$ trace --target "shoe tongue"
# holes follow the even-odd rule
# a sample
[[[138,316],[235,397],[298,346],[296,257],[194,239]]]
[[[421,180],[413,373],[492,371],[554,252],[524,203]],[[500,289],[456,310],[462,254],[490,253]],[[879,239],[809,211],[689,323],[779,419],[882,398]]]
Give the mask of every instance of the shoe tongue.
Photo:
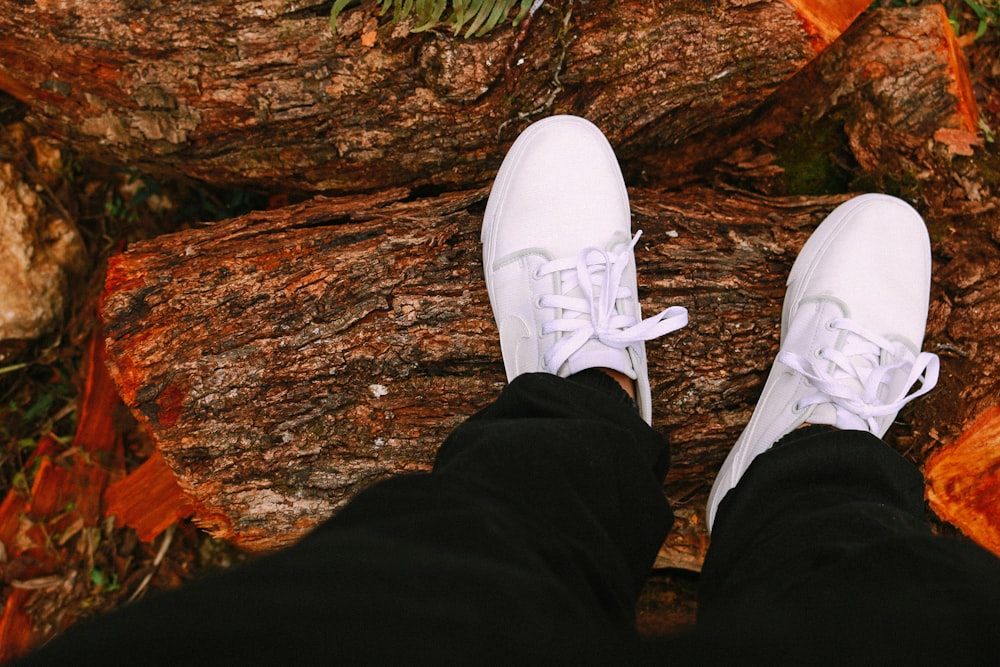
[[[809,424],[828,425],[842,428],[838,423],[838,415],[839,411],[834,403],[823,403],[815,406],[812,412],[806,420]]]
[[[595,337],[585,341],[564,363],[558,374],[573,374],[591,368],[603,368],[617,371],[634,380],[638,377],[634,365],[632,356],[627,349],[607,344]],[[601,299],[602,291],[606,289],[616,293],[620,286],[614,281],[608,282],[608,271],[613,271],[615,262],[623,260],[621,256],[614,254],[629,247],[629,236],[617,234],[608,245],[606,258],[608,265],[600,264],[588,267],[589,273],[582,275],[577,273],[577,267],[568,268],[562,272],[562,280],[571,280],[577,283],[573,288],[565,292],[563,296],[589,301],[579,281],[585,281],[592,293],[594,306],[605,302]],[[597,314],[593,312],[579,314],[590,319],[592,324]],[[611,293],[611,298],[617,301],[617,294]]]
[[[563,368],[569,375],[591,368],[604,368],[620,372],[633,380],[637,378],[630,356],[627,350],[612,347],[595,338],[586,341],[564,364]],[[585,297],[582,287],[578,286],[566,292],[566,296],[584,299]],[[599,296],[602,288],[600,285],[592,285],[595,297]]]
[[[627,350],[611,348],[597,340],[592,339],[586,342],[583,347],[570,357],[563,366],[568,369],[569,375],[591,368],[605,368],[620,372],[635,381],[637,375],[633,367],[632,362]]]
[[[840,429],[853,429],[868,430],[866,421],[850,410],[833,402],[817,404],[808,419],[809,423],[830,425]],[[848,357],[858,377],[849,373],[830,362],[827,370],[832,372],[832,377],[851,393],[855,396],[860,397],[864,395],[864,386],[859,378],[865,379],[874,368],[871,357],[863,355],[852,355]],[[850,337],[854,334],[847,334],[846,345],[840,349],[850,346]]]

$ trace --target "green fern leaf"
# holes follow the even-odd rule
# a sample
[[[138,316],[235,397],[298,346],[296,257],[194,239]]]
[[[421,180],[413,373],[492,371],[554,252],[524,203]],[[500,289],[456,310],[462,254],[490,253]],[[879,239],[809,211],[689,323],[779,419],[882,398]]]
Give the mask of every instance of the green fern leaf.
[[[457,26],[462,24],[465,22],[466,0],[452,0],[453,11],[448,20],[449,23]]]
[[[476,36],[480,36],[488,32],[498,23],[502,15],[509,11],[510,4],[510,0],[495,0],[494,6],[485,21],[476,33]]]
[[[442,23],[442,17],[450,6],[453,11],[444,22],[450,25],[456,35],[464,33],[465,38],[484,35],[509,18],[512,8],[519,0],[374,0],[379,2],[379,16],[385,16],[392,12],[391,22],[398,23],[404,20],[412,14],[416,15],[417,24],[410,32],[421,32],[434,28]],[[330,15],[331,28],[335,33],[338,16],[350,5],[357,4],[360,0],[334,0]],[[543,0],[520,0],[520,8],[512,23],[516,26],[535,9]]]
[[[515,27],[516,26],[527,17],[535,3],[535,0],[522,0],[520,10],[516,17],[515,17],[512,23]],[[541,5],[541,0],[538,0],[538,5]]]
[[[466,23],[470,20],[474,19],[484,4],[485,0],[467,0],[464,4],[463,10],[461,16],[456,18],[454,22],[454,34],[459,34]]]
[[[421,15],[423,22],[411,31],[416,33],[425,31],[434,27],[439,23],[442,15],[447,7],[447,0],[430,0],[426,3],[427,8]]]
[[[477,12],[474,19],[464,36],[468,38],[475,34],[488,18],[493,8],[497,2],[502,2],[505,0],[484,0]]]
[[[336,22],[339,15],[347,5],[351,3],[354,0],[335,0],[330,13],[330,26],[332,31],[336,32]]]
[[[396,15],[393,22],[398,24],[402,20],[408,17],[413,8],[414,0],[402,0],[402,3],[398,0],[396,2]]]

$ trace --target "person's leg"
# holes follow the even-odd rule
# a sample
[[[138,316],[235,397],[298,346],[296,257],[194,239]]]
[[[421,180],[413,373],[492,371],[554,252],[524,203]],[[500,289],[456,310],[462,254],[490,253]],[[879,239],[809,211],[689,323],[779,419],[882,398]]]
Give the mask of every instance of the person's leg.
[[[713,484],[706,511],[710,530],[721,501],[740,479],[753,460],[787,434],[805,424],[825,424],[841,429],[868,431],[881,439],[904,404],[930,391],[938,380],[939,363],[936,355],[920,351],[926,326],[931,276],[930,242],[922,217],[903,201],[884,195],[874,194],[857,197],[839,206],[813,231],[790,270],[782,313],[779,350],[752,416],[728,455]]]
[[[841,663],[853,659],[873,663],[996,664],[1000,657],[1000,559],[968,541],[934,535],[925,514],[922,477],[915,467],[869,432],[813,426],[792,432],[769,451],[757,457],[719,509],[699,587],[699,626],[709,637],[724,634],[759,646],[764,641],[798,659]]]
[[[601,578],[615,578],[614,589],[628,592],[628,596],[615,601],[615,617],[633,620],[635,599],[673,519],[660,487],[669,465],[669,448],[663,435],[648,426],[639,415],[636,404],[602,371],[592,369],[570,376],[568,385],[558,377],[538,372],[517,377],[497,401],[458,427],[440,448],[435,465],[435,474],[460,478],[488,490],[497,500],[518,504],[556,544],[575,544],[581,555],[589,553],[594,572],[581,572],[580,583],[595,582]],[[613,555],[612,560],[594,555],[603,552]],[[560,574],[572,577],[568,564]],[[603,596],[607,603],[615,599],[609,594]],[[536,456],[538,449],[544,450],[544,457]]]
[[[519,376],[494,403],[456,429],[441,448],[433,472],[387,480],[358,495],[345,509],[290,549],[70,631],[24,664],[96,664],[105,657],[127,656],[144,665],[369,663],[466,664],[484,660],[515,664],[627,655],[634,640],[634,599],[673,520],[660,486],[670,455],[664,439],[641,419],[632,400],[604,372],[590,370],[565,379],[543,373]]]
[[[676,308],[640,322],[627,200],[615,158],[601,132],[585,121],[563,117],[537,123],[518,140],[501,170],[484,221],[484,269],[501,336],[501,348],[511,383],[497,401],[459,427],[440,448],[433,472],[384,481],[359,495],[341,512],[289,550],[71,631],[25,664],[89,664],[113,651],[145,664],[476,663],[606,663],[625,660],[635,643],[634,599],[672,520],[661,486],[669,458],[665,440],[647,424],[651,416],[643,341],[683,326],[687,314]],[[619,384],[622,377],[638,400],[638,408]]]
[[[416,562],[404,568],[407,578],[418,579],[430,589],[422,591],[369,586],[364,596],[344,606],[352,616],[362,612],[413,636],[405,653],[429,650],[435,662],[474,662],[484,657],[501,662],[609,658],[625,653],[634,639],[634,600],[673,519],[661,488],[669,457],[665,439],[645,424],[612,380],[598,371],[565,380],[548,374],[526,374],[515,379],[496,402],[460,426],[443,444],[432,474],[422,479],[404,478],[381,485],[378,491],[360,497],[328,525],[330,540],[348,530],[388,536],[390,543],[383,556],[347,569],[352,577],[367,569],[366,579],[377,579],[384,569],[398,569],[400,556]],[[415,606],[396,616],[391,610],[401,599]],[[414,547],[421,552],[419,560],[405,557]],[[428,609],[438,610],[437,619],[427,615]]]
[[[741,646],[757,658],[801,662],[919,662],[996,664],[1000,651],[1000,560],[970,543],[934,536],[926,519],[921,473],[880,440],[903,404],[933,387],[937,376],[937,359],[920,350],[925,323],[930,276],[929,242],[921,218],[903,202],[882,196],[865,196],[842,205],[815,231],[793,267],[783,310],[781,348],[754,414],[731,452],[713,488],[709,510],[712,540],[700,581],[698,638],[722,638],[715,646]]]

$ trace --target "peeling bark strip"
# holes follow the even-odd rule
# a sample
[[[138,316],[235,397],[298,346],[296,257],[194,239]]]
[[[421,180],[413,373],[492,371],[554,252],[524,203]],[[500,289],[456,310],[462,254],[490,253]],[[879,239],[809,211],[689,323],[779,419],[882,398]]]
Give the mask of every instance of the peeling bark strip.
[[[114,0],[77,0],[69,2],[5,2],[0,17],[0,88],[29,104],[42,122],[72,140],[74,148],[153,172],[179,172],[216,184],[249,184],[272,189],[351,192],[401,186],[436,185],[456,189],[487,183],[509,143],[530,120],[559,111],[585,115],[605,129],[625,160],[707,129],[725,127],[757,106],[776,86],[800,69],[867,6],[867,0],[721,1],[713,3],[549,0],[537,11],[522,42],[516,28],[497,29],[482,39],[458,40],[445,30],[409,35],[410,24],[395,26],[377,18],[377,2],[366,2],[339,17],[340,35],[329,33],[329,2],[278,0],[218,2],[125,3]]]
[[[86,350],[77,428],[72,447],[64,451],[53,434],[42,437],[26,463],[26,468],[35,470],[29,493],[9,488],[0,504],[0,544],[4,545],[5,600],[0,611],[0,663],[12,659],[75,620],[72,616],[59,619],[60,627],[36,627],[30,611],[41,590],[59,587],[65,595],[71,585],[73,575],[65,566],[87,538],[84,530],[96,527],[102,516],[102,494],[110,480],[124,473],[123,439],[114,425],[114,412],[119,403],[114,384],[105,367],[105,344],[100,331],[94,333]]]
[[[427,469],[440,442],[460,421],[495,397],[505,382],[480,264],[479,231],[485,192],[466,192],[409,202],[373,197],[323,198],[141,243],[115,259],[109,270],[104,315],[111,369],[127,404],[148,428],[164,458],[197,506],[197,518],[217,535],[256,550],[291,543],[362,488],[386,476]],[[763,198],[697,189],[676,193],[633,191],[634,227],[645,231],[637,253],[642,301],[648,313],[679,303],[690,308],[691,326],[649,346],[655,425],[672,439],[676,457],[665,491],[688,514],[673,557],[663,553],[659,562],[694,568],[704,543],[700,513],[716,470],[750,415],[776,350],[786,272],[810,232],[842,198]],[[991,239],[989,226],[934,218],[937,270],[926,348],[942,355],[942,382],[933,395],[909,407],[891,434],[898,447],[919,462],[939,442],[949,442],[1000,388],[988,371],[1000,362],[1000,250],[995,215]]]

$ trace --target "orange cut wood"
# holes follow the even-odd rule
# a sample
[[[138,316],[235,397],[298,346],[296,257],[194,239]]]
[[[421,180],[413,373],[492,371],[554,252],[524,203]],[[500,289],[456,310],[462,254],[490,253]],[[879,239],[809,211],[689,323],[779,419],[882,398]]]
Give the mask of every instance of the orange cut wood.
[[[953,93],[959,104],[959,116],[963,121],[960,129],[974,133],[979,133],[978,121],[979,117],[975,93],[972,84],[966,59],[960,43],[951,25],[950,20],[943,5],[936,5],[941,17],[942,26],[948,25],[949,29],[945,31],[948,61],[954,74]]]
[[[8,562],[19,560],[19,580],[42,577],[59,572],[64,565],[65,548],[60,539],[64,536],[72,537],[80,526],[95,526],[100,516],[100,504],[107,482],[123,465],[123,447],[121,435],[114,427],[113,413],[120,400],[106,369],[102,331],[94,331],[84,363],[84,382],[78,415],[78,426],[71,446],[60,453],[60,441],[48,435],[40,439],[25,468],[35,472],[29,492],[10,490],[0,506],[0,536]],[[0,615],[0,662],[15,657],[45,637],[34,628],[25,610],[35,591],[28,588],[13,587]]]
[[[157,449],[142,465],[123,479],[109,486],[105,494],[105,515],[115,515],[120,524],[134,528],[140,540],[151,541],[164,530],[178,521],[193,515],[194,508],[189,498],[180,487],[172,470],[167,466]]]
[[[805,30],[813,36],[815,50],[820,51],[832,42],[850,26],[871,3],[867,0],[788,0],[789,5],[793,6],[802,18]]]
[[[13,555],[13,546],[21,526],[21,517],[29,511],[31,505],[29,496],[15,489],[9,489],[0,505],[0,540],[5,546],[8,559]],[[59,443],[53,438],[49,436],[43,436],[38,442],[34,450],[29,457],[25,465],[26,470],[33,469],[36,465],[41,466],[41,460],[52,455]]]
[[[12,588],[4,603],[3,613],[0,617],[0,661],[6,661],[31,649],[35,642],[35,637],[32,619],[24,610],[25,604],[30,598],[34,591],[20,588]]]
[[[943,448],[930,457],[925,465],[926,495],[931,507],[938,516],[961,529],[963,533],[1000,557],[1000,406],[995,406],[979,416],[954,443]]]

